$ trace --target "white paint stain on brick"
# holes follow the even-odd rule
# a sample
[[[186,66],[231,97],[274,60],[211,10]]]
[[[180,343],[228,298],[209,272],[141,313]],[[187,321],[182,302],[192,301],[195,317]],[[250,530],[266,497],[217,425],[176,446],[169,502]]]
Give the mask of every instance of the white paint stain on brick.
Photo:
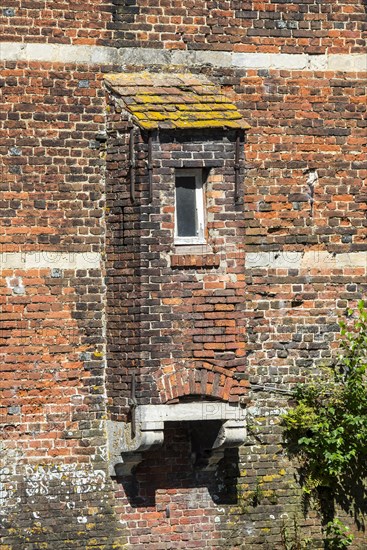
[[[18,276],[17,277],[11,276],[13,277],[5,277],[7,286],[11,290],[14,295],[24,295],[25,293],[25,288],[23,282],[22,277]]]
[[[87,523],[88,520],[87,517],[83,516],[78,516],[77,518],[77,522],[81,524],[83,524]]]
[[[71,482],[75,488],[75,492],[79,494],[85,494],[104,490],[106,482],[106,473],[101,470],[96,470],[88,469],[88,471],[81,469],[79,464],[61,464],[52,466],[32,465],[25,465],[25,477],[24,481],[26,494],[30,497],[37,496],[45,496],[52,498],[50,494],[50,484],[55,481],[59,482],[61,486],[65,486]]]
[[[307,183],[309,186],[313,186],[317,184],[318,180],[318,174],[316,170],[310,170],[307,175]]]
[[[15,498],[16,488],[16,483],[14,480],[16,473],[16,469],[20,456],[19,451],[6,448],[2,441],[0,443],[0,455],[3,463],[7,463],[8,465],[0,468],[0,516],[6,516],[10,508],[16,507],[20,503],[20,498]]]

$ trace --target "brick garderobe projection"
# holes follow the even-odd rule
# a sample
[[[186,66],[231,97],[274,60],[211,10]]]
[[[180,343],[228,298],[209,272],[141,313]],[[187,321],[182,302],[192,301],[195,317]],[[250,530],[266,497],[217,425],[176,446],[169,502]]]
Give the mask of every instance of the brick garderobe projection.
[[[1,115],[0,350],[1,359],[0,410],[2,433],[0,448],[0,550],[142,549],[211,548],[282,550],[293,543],[323,549],[321,520],[316,509],[303,510],[296,463],[287,458],[279,422],[295,384],[311,378],[336,354],[339,329],[337,321],[346,308],[367,295],[366,202],[366,3],[362,0],[175,2],[86,1],[82,2],[14,0],[0,8]],[[366,549],[365,534],[347,517],[355,536],[352,548]]]

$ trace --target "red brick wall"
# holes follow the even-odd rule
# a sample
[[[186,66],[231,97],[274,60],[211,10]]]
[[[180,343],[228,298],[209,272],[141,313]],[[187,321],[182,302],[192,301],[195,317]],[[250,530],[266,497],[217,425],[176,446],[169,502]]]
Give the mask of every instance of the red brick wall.
[[[182,3],[158,1],[153,6],[145,0],[136,0],[128,3],[123,0],[113,2],[90,0],[78,3],[48,1],[46,7],[44,2],[16,0],[8,0],[2,9],[0,20],[0,31],[3,40],[69,44],[145,47],[172,49],[215,50],[243,52],[326,53],[353,53],[362,52],[365,45],[362,35],[365,21],[365,7],[362,0],[326,1],[322,2],[301,0],[292,2],[282,2],[274,0],[240,2],[239,0],[226,0],[216,3],[204,0],[199,1],[186,0]]]
[[[20,439],[23,451],[29,457],[53,457],[85,454],[87,448],[80,448],[80,440],[66,437],[68,430],[71,434],[76,428],[76,423],[71,419],[79,411],[85,411],[83,388],[88,384],[87,379],[90,375],[83,367],[80,356],[73,346],[80,346],[80,337],[71,307],[76,300],[76,289],[69,286],[65,287],[65,279],[53,278],[49,271],[36,269],[24,271],[6,269],[2,271],[2,349],[1,360],[3,368],[2,386],[2,420],[6,423],[9,442],[17,448]]]
[[[105,92],[102,87],[102,75],[122,68],[25,62],[5,62],[0,80],[3,103],[1,112],[0,289],[1,424],[2,432],[0,478],[2,485],[0,513],[3,550],[26,548],[122,548],[127,533],[131,548],[191,547],[280,549],[282,521],[289,529],[296,516],[304,535],[320,539],[320,522],[315,513],[303,520],[294,470],[283,453],[278,419],[288,400],[279,393],[254,392],[251,409],[257,431],[240,451],[239,477],[235,453],[228,452],[218,474],[199,472],[192,467],[187,427],[173,426],[161,451],[149,453],[134,478],[111,482],[107,473],[105,420],[107,407],[106,379],[112,413],[121,418],[126,411],[131,381],[128,366],[141,367],[140,358],[145,358],[137,392],[141,401],[175,399],[173,357],[189,364],[197,354],[202,364],[226,355],[246,370],[252,383],[282,388],[311,375],[314,366],[330,359],[330,349],[336,349],[338,314],[366,292],[366,264],[352,254],[367,251],[366,240],[365,73],[203,69],[232,96],[251,125],[246,145],[245,204],[232,211],[233,157],[226,159],[226,169],[212,167],[212,174],[229,182],[229,196],[222,197],[221,181],[213,179],[213,205],[226,215],[240,216],[241,222],[235,234],[236,249],[228,270],[218,281],[219,265],[169,271],[163,255],[173,229],[168,181],[173,168],[162,164],[155,174],[155,191],[167,200],[161,227],[159,203],[132,208],[128,195],[125,123],[117,112],[107,130],[121,132],[107,156],[97,134],[106,129]],[[78,4],[9,2],[3,9],[2,40],[176,48],[295,53],[361,53],[364,2],[283,2],[170,6],[112,8],[110,4]],[[212,370],[203,367],[193,389],[210,393]],[[138,192],[146,193],[146,148],[141,144]],[[21,255],[13,268],[8,253],[32,254],[32,267],[24,267]],[[142,275],[156,277],[149,294],[142,295]],[[195,330],[179,325],[177,318],[197,316]],[[218,243],[220,262],[228,261],[228,244]],[[152,381],[170,380],[171,389],[163,384],[152,391]],[[164,240],[148,242],[150,231],[156,231]],[[153,379],[151,367],[157,373],[163,364],[165,377]],[[155,314],[152,335],[146,331],[151,313]],[[269,265],[258,263],[262,252],[269,253]],[[313,263],[304,264],[303,252],[314,254]],[[105,311],[110,325],[107,357]],[[73,259],[83,257],[82,267],[70,267]],[[104,210],[105,166],[108,209]],[[106,279],[103,265],[104,253],[109,261]],[[151,364],[146,357],[153,343],[154,351]],[[247,256],[246,269],[241,247],[244,243]],[[68,267],[60,269],[62,252]],[[190,378],[181,378],[181,385],[190,384]],[[127,247],[129,256],[122,255],[122,245]],[[111,293],[106,307],[106,285]]]
[[[306,268],[255,268],[248,271],[246,279],[247,285],[248,346],[248,366],[255,383],[278,385],[283,388],[300,380],[306,380],[314,364],[326,364],[337,351],[337,341],[340,330],[337,321],[356,300],[367,295],[366,264],[358,268],[352,265],[340,266],[336,257],[333,265],[327,265],[323,257],[316,251],[312,255],[315,266]]]
[[[1,251],[38,250],[87,252],[99,251],[103,236],[103,229],[100,222],[103,214],[101,175],[102,160],[99,155],[96,134],[103,129],[104,115],[100,73],[87,66],[59,65],[19,62],[6,62],[3,68],[0,82],[3,100],[1,139],[0,151],[2,156],[2,180],[1,185],[3,214],[1,222],[4,229],[0,236]]]
[[[105,459],[105,436],[102,420],[105,414],[103,314],[103,282],[99,257],[103,240],[103,193],[100,152],[96,148],[95,136],[104,119],[103,97],[97,75],[87,67],[41,65],[37,63],[6,63],[1,79],[3,97],[1,134],[0,271],[0,353],[1,367],[0,392],[1,454],[0,471],[1,493],[1,548],[18,549],[33,545],[38,548],[85,548],[86,534],[97,543],[109,548],[121,541],[118,524],[114,524],[114,509],[109,507],[111,495]],[[79,81],[89,81],[87,88],[78,88]],[[106,520],[110,523],[110,534],[104,527]]]
[[[225,0],[218,3],[208,1],[176,3],[159,2],[153,7],[145,0],[136,0],[135,4],[127,6],[123,4],[117,10],[118,15],[117,36],[123,45],[140,47],[145,45],[158,48],[248,52],[258,51],[265,52],[304,53],[339,53],[363,51],[364,44],[361,34],[365,20],[365,8],[360,0],[318,2],[317,0],[308,1],[282,2],[273,0],[245,2],[237,0]]]
[[[2,376],[0,382],[0,421],[2,429],[2,438],[0,476],[2,513],[0,517],[3,548],[25,548],[30,544],[45,548],[85,548],[86,533],[99,544],[109,548],[120,539],[118,525],[114,523],[114,509],[109,507],[111,496],[105,460],[104,433],[101,421],[105,411],[103,367],[101,348],[101,323],[95,303],[96,297],[88,293],[88,288],[101,286],[100,273],[94,269],[86,270],[34,269],[1,269],[0,304],[0,355]],[[104,527],[107,517],[111,524],[109,534]],[[93,322],[88,319],[88,311],[93,313]],[[3,253],[1,259],[3,263],[7,253]]]
[[[0,31],[3,41],[23,41],[39,43],[53,43],[82,45],[105,44],[106,40],[112,40],[110,31],[113,9],[112,3],[108,1],[85,0],[84,2],[70,2],[66,0],[37,1],[9,0],[3,4],[0,19]]]
[[[302,251],[305,245],[334,252],[366,250],[366,186],[367,166],[365,157],[366,135],[364,73],[310,72],[269,71],[259,70],[241,74],[241,85],[235,85],[246,117],[251,117],[252,129],[249,133],[246,158],[249,169],[245,180],[246,230],[246,243],[264,251],[284,247]],[[318,178],[311,187],[308,181],[310,171],[316,171]]]

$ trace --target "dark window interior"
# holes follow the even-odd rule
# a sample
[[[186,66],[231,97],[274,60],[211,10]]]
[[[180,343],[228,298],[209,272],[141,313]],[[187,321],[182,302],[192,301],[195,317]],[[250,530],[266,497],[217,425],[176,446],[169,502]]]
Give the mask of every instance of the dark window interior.
[[[177,235],[180,237],[192,237],[197,235],[197,225],[196,202],[196,178],[193,176],[176,176],[176,199]]]

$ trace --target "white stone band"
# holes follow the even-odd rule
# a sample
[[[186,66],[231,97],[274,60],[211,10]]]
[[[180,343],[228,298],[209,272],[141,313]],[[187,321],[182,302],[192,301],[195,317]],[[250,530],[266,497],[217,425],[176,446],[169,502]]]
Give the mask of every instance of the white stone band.
[[[283,269],[314,270],[323,271],[333,269],[356,268],[365,268],[367,271],[367,251],[334,254],[326,251],[311,250],[304,252],[282,251],[277,251],[253,253],[247,253],[245,262],[246,270],[261,268],[272,269]]]
[[[367,251],[334,254],[326,251],[314,250],[303,252],[284,250],[265,252],[252,252],[246,254],[245,265],[246,269],[257,268],[284,269],[300,269],[304,270],[313,269],[327,270],[332,269],[341,269],[346,267],[367,269]],[[90,252],[74,253],[51,251],[37,251],[33,252],[0,252],[0,270],[11,269],[27,270],[32,269],[50,269],[54,268],[65,269],[96,269],[101,265],[102,259],[99,253]]]
[[[218,51],[194,51],[170,50],[147,48],[117,48],[100,46],[28,43],[10,42],[1,42],[0,47],[0,61],[32,61],[58,63],[71,63],[96,65],[100,64],[124,66],[128,64],[137,65],[184,65],[188,66],[209,65],[217,67],[228,67],[247,69],[302,70],[325,70],[347,72],[367,72],[367,54],[338,54],[324,55],[269,53],[242,53]]]
[[[101,254],[90,252],[74,253],[51,251],[36,251],[34,252],[19,252],[15,253],[9,252],[0,252],[0,270],[13,269],[25,270],[34,269],[71,269],[69,270],[81,269],[85,270],[98,268],[101,263]]]

